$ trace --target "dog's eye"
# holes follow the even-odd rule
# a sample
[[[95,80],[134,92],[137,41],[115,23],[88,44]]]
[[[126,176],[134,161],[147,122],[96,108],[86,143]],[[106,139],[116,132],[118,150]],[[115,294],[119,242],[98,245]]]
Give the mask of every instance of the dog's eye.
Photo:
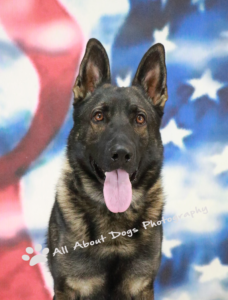
[[[138,114],[136,118],[136,122],[139,124],[143,124],[145,122],[145,118],[142,114]]]
[[[104,118],[104,116],[102,112],[97,112],[94,117],[94,120],[97,121],[102,121]]]

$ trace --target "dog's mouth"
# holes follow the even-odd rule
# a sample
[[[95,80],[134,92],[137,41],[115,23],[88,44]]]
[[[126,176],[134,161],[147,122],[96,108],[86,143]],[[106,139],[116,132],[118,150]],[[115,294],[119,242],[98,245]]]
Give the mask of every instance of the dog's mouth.
[[[97,165],[93,159],[91,159],[91,164],[93,169],[95,173],[99,180],[100,179],[102,182],[102,184],[105,180],[105,172],[102,168]]]
[[[130,174],[124,170],[120,169],[117,169],[109,172],[105,172],[93,159],[90,159],[91,165],[97,178],[103,185],[103,193],[105,202],[107,207],[111,212],[116,213],[123,212],[127,210],[131,203],[132,197],[132,182],[136,180],[137,176],[137,170]]]
[[[103,170],[90,156],[90,162],[93,170],[96,176],[102,184],[103,182],[104,184],[104,182],[106,178],[106,174],[105,170]],[[138,170],[136,169],[133,173],[129,174],[129,178],[131,183],[134,183],[132,182],[136,181],[137,175]]]

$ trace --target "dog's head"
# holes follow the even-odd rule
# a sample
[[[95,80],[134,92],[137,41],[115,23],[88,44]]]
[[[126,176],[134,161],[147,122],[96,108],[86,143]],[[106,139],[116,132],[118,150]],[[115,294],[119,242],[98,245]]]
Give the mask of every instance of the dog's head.
[[[159,130],[164,107],[167,97],[165,54],[163,45],[159,44],[152,46],[142,58],[132,83],[132,87],[118,87],[111,85],[110,67],[106,51],[100,42],[92,38],[88,43],[73,90],[74,94],[74,126],[69,137],[68,148],[68,155],[72,166],[80,165],[80,167],[90,178],[96,184],[96,188],[103,190],[106,206],[113,212],[123,212],[130,206],[132,195],[132,188],[136,189],[143,183],[147,189],[156,181],[160,174],[163,156],[163,148]]]

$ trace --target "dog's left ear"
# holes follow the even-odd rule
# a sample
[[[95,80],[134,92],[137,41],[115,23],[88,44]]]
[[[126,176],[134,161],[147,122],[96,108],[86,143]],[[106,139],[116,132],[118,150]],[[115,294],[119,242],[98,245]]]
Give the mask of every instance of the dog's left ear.
[[[167,91],[167,74],[165,62],[165,50],[163,44],[156,44],[150,48],[146,53],[142,59],[139,65],[132,83],[132,85],[141,86],[147,94],[152,101],[153,104],[163,109],[166,102],[168,98]]]
[[[85,54],[81,63],[79,71],[79,75],[77,77],[73,88],[74,96],[74,101],[77,102],[77,100],[85,98],[88,93],[93,93],[96,88],[101,85],[105,83],[111,83],[109,60],[106,52],[104,48],[100,42],[93,38],[88,41],[86,48]]]

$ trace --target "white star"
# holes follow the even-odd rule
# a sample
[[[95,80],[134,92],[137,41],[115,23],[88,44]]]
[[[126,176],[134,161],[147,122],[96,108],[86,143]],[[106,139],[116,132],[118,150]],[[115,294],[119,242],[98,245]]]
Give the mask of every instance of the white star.
[[[198,7],[199,11],[204,12],[205,10],[205,0],[192,0],[192,4],[194,5],[198,5]]]
[[[169,143],[170,142],[182,149],[184,149],[183,139],[187,136],[188,136],[193,133],[191,132],[193,131],[181,128],[178,128],[174,119],[171,119],[165,128],[161,129],[161,133],[162,139],[164,145]]]
[[[120,87],[126,87],[130,86],[131,80],[131,72],[127,74],[125,78],[123,78],[123,79],[118,76],[116,79],[117,85]]]
[[[174,240],[167,240],[164,236],[162,244],[162,252],[166,257],[171,258],[172,258],[172,255],[171,250],[176,247],[180,245],[181,243],[181,241],[173,239]]]
[[[215,80],[213,80],[211,72],[209,69],[207,69],[200,79],[193,79],[186,81],[196,89],[190,99],[192,101],[193,101],[200,97],[204,95],[206,95],[212,100],[216,101],[218,100],[217,95],[217,91],[222,88],[225,84]]]
[[[226,146],[221,154],[214,155],[208,159],[215,164],[216,164],[214,171],[214,174],[217,175],[223,173],[223,172],[228,171],[228,146]]]
[[[155,30],[153,35],[155,44],[156,43],[162,43],[164,45],[166,52],[174,50],[176,47],[175,43],[172,42],[168,40],[169,30],[169,24],[168,24],[161,30]]]
[[[202,274],[199,279],[200,282],[205,282],[210,281],[214,279],[218,279],[221,280],[227,278],[228,274],[228,266],[223,266],[218,258],[213,259],[210,264],[206,265],[198,266],[194,266],[194,269]]]

